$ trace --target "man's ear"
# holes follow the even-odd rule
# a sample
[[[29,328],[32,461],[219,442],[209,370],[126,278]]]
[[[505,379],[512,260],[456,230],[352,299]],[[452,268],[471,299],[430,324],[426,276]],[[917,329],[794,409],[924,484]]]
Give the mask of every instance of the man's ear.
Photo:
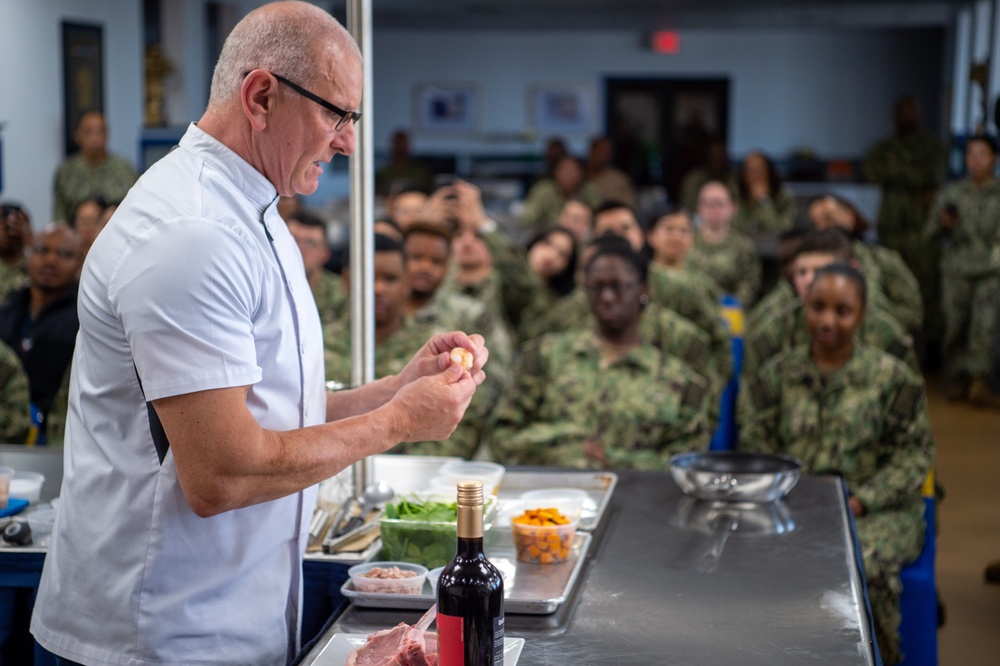
[[[277,81],[265,71],[258,69],[251,72],[246,76],[241,86],[240,93],[241,101],[244,112],[251,124],[253,130],[260,131],[266,128],[269,115],[273,112],[276,96]]]

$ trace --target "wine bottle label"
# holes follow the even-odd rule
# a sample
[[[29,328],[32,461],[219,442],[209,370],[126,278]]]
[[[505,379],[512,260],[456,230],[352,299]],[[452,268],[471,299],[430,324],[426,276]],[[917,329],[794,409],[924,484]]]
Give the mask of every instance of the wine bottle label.
[[[504,623],[504,615],[501,615],[493,619],[494,630],[493,661],[493,666],[503,666],[504,662],[504,638],[505,634]]]
[[[443,614],[439,610],[436,619],[438,630],[438,666],[464,666],[464,635],[463,618]]]
[[[438,666],[465,666],[464,624],[462,617],[446,615],[438,612],[436,619],[438,631]],[[493,618],[493,627],[492,666],[503,666],[504,660],[504,616]]]

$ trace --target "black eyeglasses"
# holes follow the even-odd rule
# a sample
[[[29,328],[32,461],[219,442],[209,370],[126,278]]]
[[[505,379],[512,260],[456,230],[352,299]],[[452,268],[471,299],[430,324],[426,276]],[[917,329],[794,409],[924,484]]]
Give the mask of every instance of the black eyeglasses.
[[[291,88],[299,94],[326,109],[338,115],[340,118],[335,126],[335,130],[340,130],[346,121],[350,120],[355,125],[360,119],[361,113],[357,111],[347,111],[337,106],[282,76],[274,73],[270,72],[275,79]],[[245,78],[250,72],[248,71],[243,74]]]

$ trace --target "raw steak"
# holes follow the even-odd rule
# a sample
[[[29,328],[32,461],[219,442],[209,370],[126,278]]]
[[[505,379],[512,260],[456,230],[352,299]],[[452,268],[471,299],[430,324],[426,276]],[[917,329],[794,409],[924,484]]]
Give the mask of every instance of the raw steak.
[[[401,623],[391,629],[383,630],[369,635],[366,644],[354,649],[349,655],[345,666],[438,666],[436,635],[427,636],[432,640],[426,640],[423,630]]]

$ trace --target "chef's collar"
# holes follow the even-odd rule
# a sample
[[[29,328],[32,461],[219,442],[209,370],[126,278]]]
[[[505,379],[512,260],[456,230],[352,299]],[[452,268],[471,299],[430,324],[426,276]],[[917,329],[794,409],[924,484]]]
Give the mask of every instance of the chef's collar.
[[[225,178],[231,181],[235,189],[241,192],[256,205],[261,213],[277,199],[277,191],[273,184],[242,157],[197,126],[193,121],[179,142],[181,147],[197,154],[207,160]]]

